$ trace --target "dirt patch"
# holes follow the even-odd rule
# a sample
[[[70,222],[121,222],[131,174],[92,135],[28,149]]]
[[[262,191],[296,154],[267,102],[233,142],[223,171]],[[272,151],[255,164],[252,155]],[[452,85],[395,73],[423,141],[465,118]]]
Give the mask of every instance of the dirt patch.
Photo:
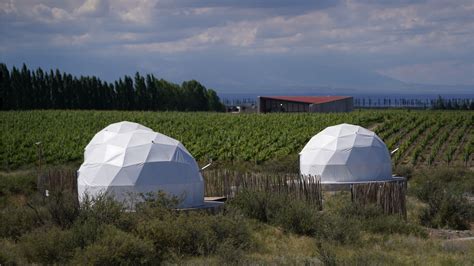
[[[474,237],[474,231],[472,230],[461,230],[441,229],[435,229],[429,228],[428,230],[430,238],[439,239],[446,239],[448,240],[461,239]],[[471,229],[474,225],[474,224],[471,225]]]

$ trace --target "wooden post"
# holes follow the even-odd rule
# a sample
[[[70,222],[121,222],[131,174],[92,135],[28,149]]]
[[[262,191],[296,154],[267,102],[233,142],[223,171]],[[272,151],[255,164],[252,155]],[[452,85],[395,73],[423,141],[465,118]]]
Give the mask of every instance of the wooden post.
[[[40,142],[36,142],[35,144],[37,148],[37,189],[40,193],[40,194],[44,196],[44,190],[42,174],[42,143]]]

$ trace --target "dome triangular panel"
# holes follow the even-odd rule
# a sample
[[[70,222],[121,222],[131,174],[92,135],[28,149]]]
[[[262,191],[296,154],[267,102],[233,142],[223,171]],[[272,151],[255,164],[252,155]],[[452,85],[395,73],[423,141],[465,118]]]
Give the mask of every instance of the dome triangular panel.
[[[319,176],[322,183],[348,183],[378,181],[388,180],[392,179],[390,154],[386,146],[383,142],[374,132],[356,125],[344,124],[328,127],[314,136],[306,145],[300,153],[300,171],[303,176]],[[329,139],[334,139],[336,144],[334,147],[333,142]]]
[[[130,193],[141,193],[163,191],[174,196],[191,195],[183,199],[181,207],[193,207],[202,205],[204,201],[204,183],[198,165],[195,160],[180,142],[162,134],[154,132],[150,129],[139,124],[126,121],[109,125],[101,131],[97,133],[85,149],[84,161],[78,172],[78,192],[80,200],[84,199],[86,193],[93,197],[105,192],[109,193],[119,201],[125,201],[130,197]]]

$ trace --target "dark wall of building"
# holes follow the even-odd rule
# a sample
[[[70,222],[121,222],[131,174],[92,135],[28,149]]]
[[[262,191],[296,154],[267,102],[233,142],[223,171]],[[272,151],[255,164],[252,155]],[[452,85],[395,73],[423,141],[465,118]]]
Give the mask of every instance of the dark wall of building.
[[[310,105],[310,112],[349,112],[353,110],[353,99],[351,96],[350,98],[338,100],[326,103]]]
[[[298,102],[294,102],[282,100],[270,99],[272,98],[259,97],[258,106],[258,110],[260,113],[283,112],[349,112],[353,110],[353,99],[352,97],[345,99],[338,100],[326,103],[318,104],[311,104]]]
[[[305,103],[292,102],[288,101],[271,99],[262,97],[260,97],[259,100],[259,104],[258,108],[259,112],[263,113],[280,112],[309,112],[309,104]]]

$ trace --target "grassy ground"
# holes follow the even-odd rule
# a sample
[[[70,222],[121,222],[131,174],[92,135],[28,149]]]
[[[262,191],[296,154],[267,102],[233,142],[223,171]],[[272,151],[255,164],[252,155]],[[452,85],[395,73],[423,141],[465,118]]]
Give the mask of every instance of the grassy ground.
[[[0,264],[11,263],[83,263],[89,261],[115,263],[133,262],[154,263],[157,258],[146,254],[161,254],[158,243],[167,243],[175,248],[157,257],[164,262],[194,265],[247,264],[251,263],[280,265],[321,264],[370,265],[474,265],[474,240],[462,240],[474,234],[474,230],[455,230],[444,227],[430,228],[420,224],[420,217],[427,208],[428,204],[419,199],[416,192],[429,175],[467,194],[472,193],[472,173],[464,170],[448,170],[436,169],[430,172],[414,171],[409,182],[408,211],[407,223],[395,217],[380,216],[372,210],[360,210],[350,205],[348,193],[338,193],[334,195],[325,195],[324,210],[321,214],[302,203],[287,199],[271,199],[280,200],[291,207],[282,209],[267,204],[270,219],[265,222],[246,214],[245,199],[232,203],[223,216],[196,216],[171,218],[169,226],[160,221],[168,221],[166,217],[162,217],[160,209],[149,209],[130,220],[129,214],[108,212],[111,216],[85,209],[80,209],[78,216],[68,224],[55,219],[53,214],[57,213],[57,205],[38,202],[39,198],[35,194],[35,170],[25,170],[0,174],[0,242]],[[97,228],[105,230],[105,234],[96,233],[101,237],[81,247],[77,239],[82,239]],[[170,226],[171,234],[164,238],[159,231],[147,231],[152,228],[165,230]],[[215,242],[209,234],[213,229],[225,240]],[[40,214],[35,214],[26,204],[35,205]],[[190,238],[199,245],[179,243]],[[242,230],[238,236],[222,232]],[[36,215],[42,216],[43,224],[37,224]],[[215,243],[203,250],[201,245]],[[174,223],[184,230],[173,229]],[[116,257],[115,261],[108,261],[111,255]],[[92,225],[83,221],[94,221]],[[208,232],[203,236],[197,232]],[[232,210],[240,212],[237,216]],[[235,225],[230,221],[239,221]],[[297,217],[296,222],[290,217]],[[152,242],[158,239],[163,242]],[[100,249],[104,245],[109,248]],[[139,260],[132,261],[132,257]]]

